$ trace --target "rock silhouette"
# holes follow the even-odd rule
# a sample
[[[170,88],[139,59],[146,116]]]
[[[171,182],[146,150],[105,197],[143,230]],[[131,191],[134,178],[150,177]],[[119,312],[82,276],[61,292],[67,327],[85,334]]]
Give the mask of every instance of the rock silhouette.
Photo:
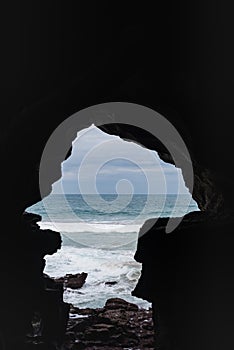
[[[72,274],[67,274],[63,277],[53,279],[57,282],[62,283],[64,283],[63,284],[65,288],[77,289],[81,288],[84,284],[88,275],[87,273],[83,272],[82,273]]]

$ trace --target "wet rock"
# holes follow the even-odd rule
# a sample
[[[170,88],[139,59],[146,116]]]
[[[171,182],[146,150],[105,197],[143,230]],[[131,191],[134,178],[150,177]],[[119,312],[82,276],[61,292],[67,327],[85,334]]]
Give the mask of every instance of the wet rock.
[[[110,286],[115,285],[119,282],[116,281],[106,281],[105,284],[106,285]]]
[[[109,310],[118,309],[123,309],[127,311],[138,311],[138,306],[132,303],[130,303],[120,298],[110,298],[112,299],[108,299],[105,305],[105,309]]]
[[[88,275],[87,273],[83,272],[82,273],[72,274],[67,274],[63,277],[57,278],[54,280],[57,282],[63,283],[64,287],[66,288],[77,289],[81,288],[84,284]]]
[[[103,350],[107,349],[112,350],[117,349],[119,350],[132,348],[132,350],[149,349],[154,349],[154,334],[152,318],[152,310],[141,309],[136,305],[119,298],[111,298],[113,299],[108,299],[104,307],[96,309],[82,309],[71,306],[70,312],[79,314],[79,319],[75,319],[69,318],[66,342],[67,349]]]

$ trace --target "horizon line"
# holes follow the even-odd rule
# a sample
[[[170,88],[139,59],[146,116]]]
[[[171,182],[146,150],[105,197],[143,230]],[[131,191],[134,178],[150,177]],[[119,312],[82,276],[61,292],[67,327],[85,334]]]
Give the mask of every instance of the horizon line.
[[[79,193],[72,193],[68,192],[70,193],[51,193],[48,195],[65,195],[69,194],[76,195],[130,195],[132,194],[130,193],[124,193],[120,194],[116,193],[97,193],[99,194],[93,193],[83,193],[85,194]],[[190,193],[150,193],[152,194],[144,193],[135,193],[131,195],[190,195],[192,194]]]

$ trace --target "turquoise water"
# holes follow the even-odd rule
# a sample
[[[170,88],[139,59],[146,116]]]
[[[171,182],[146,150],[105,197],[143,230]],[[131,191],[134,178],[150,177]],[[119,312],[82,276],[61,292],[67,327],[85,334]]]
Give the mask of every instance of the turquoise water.
[[[135,195],[131,196],[125,195],[115,195],[105,194],[100,196],[92,195],[85,196],[69,194],[70,195],[50,195],[42,201],[27,209],[27,211],[42,215],[41,227],[52,229],[61,233],[63,242],[62,249],[52,256],[47,256],[45,272],[54,277],[62,276],[67,273],[88,272],[88,277],[85,284],[81,289],[76,291],[68,289],[65,293],[65,300],[79,307],[102,307],[108,297],[120,297],[136,303],[141,307],[149,308],[149,303],[140,299],[131,296],[131,292],[134,288],[140,275],[141,265],[134,260],[138,234],[139,229],[147,218],[152,218],[174,216],[182,216],[189,212],[198,210],[197,205],[192,199],[190,195],[154,195]],[[104,283],[115,280],[115,285],[109,286]]]

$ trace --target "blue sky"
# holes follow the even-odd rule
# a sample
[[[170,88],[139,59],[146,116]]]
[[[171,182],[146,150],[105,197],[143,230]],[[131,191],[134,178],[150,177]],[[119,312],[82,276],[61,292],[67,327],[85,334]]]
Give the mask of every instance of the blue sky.
[[[135,143],[124,141],[116,136],[107,135],[93,125],[89,128],[85,129],[78,133],[77,138],[73,141],[72,154],[68,159],[62,163],[62,178],[53,185],[53,193],[95,193],[96,190],[99,193],[145,193],[149,194],[162,193],[188,193],[180,170],[171,165],[164,162],[159,158],[156,152],[147,149]]]

